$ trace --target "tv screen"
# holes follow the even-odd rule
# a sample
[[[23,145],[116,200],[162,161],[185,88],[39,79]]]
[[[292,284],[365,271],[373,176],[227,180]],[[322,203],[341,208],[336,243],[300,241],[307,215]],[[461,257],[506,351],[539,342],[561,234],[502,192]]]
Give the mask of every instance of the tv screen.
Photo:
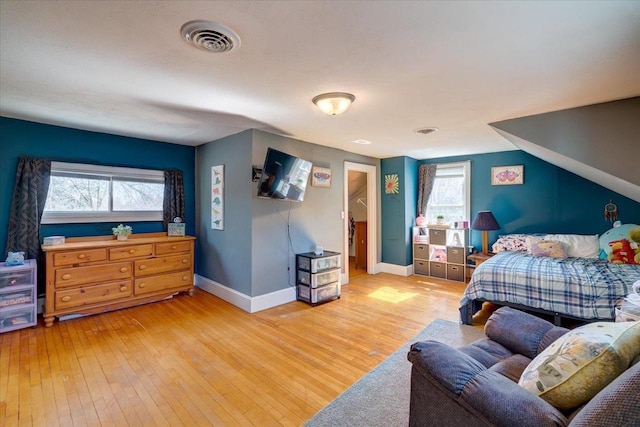
[[[311,171],[312,163],[307,161],[271,148],[269,148],[266,156],[261,177],[258,184],[258,197],[275,199],[298,202],[303,201],[309,175]]]

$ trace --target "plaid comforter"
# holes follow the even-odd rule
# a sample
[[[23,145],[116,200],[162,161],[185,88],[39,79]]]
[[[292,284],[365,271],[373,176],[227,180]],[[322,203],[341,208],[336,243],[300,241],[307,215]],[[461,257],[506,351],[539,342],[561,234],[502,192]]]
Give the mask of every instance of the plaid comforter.
[[[617,300],[631,293],[633,282],[640,280],[640,265],[614,264],[604,260],[585,258],[560,258],[538,257],[529,254],[516,252],[502,252],[492,257],[476,268],[461,300],[462,308],[477,299],[499,303],[502,302],[518,304],[585,319],[611,319],[615,317],[614,308]]]

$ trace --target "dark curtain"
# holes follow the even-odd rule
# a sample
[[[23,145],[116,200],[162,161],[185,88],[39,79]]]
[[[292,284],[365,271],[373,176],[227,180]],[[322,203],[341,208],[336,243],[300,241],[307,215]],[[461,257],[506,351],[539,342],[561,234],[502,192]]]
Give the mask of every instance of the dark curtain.
[[[38,266],[38,293],[44,292],[44,258],[39,235],[40,225],[50,181],[51,167],[51,162],[47,160],[34,159],[21,157],[18,161],[8,227],[8,235],[6,247],[6,252],[14,252],[21,251],[25,253],[25,259],[36,259]]]
[[[169,223],[174,221],[174,218],[180,217],[184,223],[185,219],[185,205],[184,196],[183,175],[182,171],[176,170],[164,171],[164,177],[165,181],[164,186],[164,193],[163,216],[164,229],[167,230]]]
[[[417,214],[426,214],[427,205],[432,191],[437,169],[437,164],[424,164],[419,166],[418,187],[418,191]]]

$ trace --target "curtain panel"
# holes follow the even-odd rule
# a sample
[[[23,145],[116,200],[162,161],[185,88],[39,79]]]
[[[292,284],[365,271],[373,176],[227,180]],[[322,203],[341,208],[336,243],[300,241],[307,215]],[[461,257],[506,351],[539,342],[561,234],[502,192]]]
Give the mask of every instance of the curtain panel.
[[[164,229],[168,230],[168,224],[173,222],[176,217],[182,218],[183,223],[185,220],[185,205],[184,194],[183,175],[182,171],[176,170],[170,170],[168,171],[164,171],[164,180],[165,178],[164,188],[163,219]]]
[[[20,157],[18,161],[8,227],[8,234],[5,254],[10,251],[15,252],[24,252],[25,259],[35,259],[38,266],[38,294],[44,292],[44,256],[42,251],[39,233],[41,220],[47,196],[50,181],[51,169],[51,161]]]
[[[433,187],[436,175],[437,168],[437,164],[424,164],[419,166],[418,185],[417,215],[426,214],[427,206]]]

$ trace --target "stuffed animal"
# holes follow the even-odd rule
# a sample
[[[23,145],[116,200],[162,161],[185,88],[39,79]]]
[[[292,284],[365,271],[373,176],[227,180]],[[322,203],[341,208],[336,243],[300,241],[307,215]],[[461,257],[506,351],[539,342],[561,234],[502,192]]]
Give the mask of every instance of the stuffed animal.
[[[628,232],[628,236],[631,241],[631,246],[635,254],[634,259],[636,264],[640,264],[640,227],[636,227]]]
[[[622,263],[637,264],[635,258],[635,253],[631,247],[631,243],[626,239],[621,239],[614,241],[610,242],[609,245],[611,248],[611,252],[608,257],[610,262],[615,263]]]
[[[8,266],[24,265],[24,252],[8,252],[8,255],[6,259],[5,265]]]

